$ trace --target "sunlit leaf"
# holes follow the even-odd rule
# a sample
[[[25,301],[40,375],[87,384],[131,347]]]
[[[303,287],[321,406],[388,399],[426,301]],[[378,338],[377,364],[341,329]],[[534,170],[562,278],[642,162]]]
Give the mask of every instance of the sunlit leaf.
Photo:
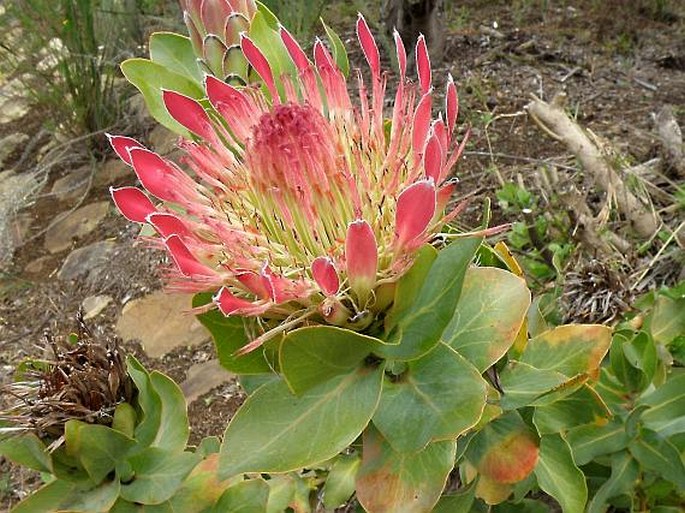
[[[152,61],[168,68],[172,71],[186,76],[194,80],[200,85],[203,80],[203,75],[198,65],[196,56],[189,37],[170,32],[157,32],[150,35],[149,44],[150,58]]]
[[[524,280],[506,271],[492,267],[469,268],[465,276],[462,291],[453,317],[442,335],[442,339],[475,366],[482,373],[502,357],[513,343],[522,326],[531,301],[530,294]]]
[[[357,478],[357,498],[364,508],[375,513],[394,513],[400,511],[404,513],[429,513],[439,498],[449,473],[453,467],[456,444],[453,440],[432,443],[420,452],[408,453],[396,452],[374,427],[369,426],[363,436],[363,459]]]
[[[286,472],[324,461],[333,457],[357,438],[369,421],[376,408],[381,389],[382,367],[374,370],[363,368],[349,374],[339,376],[308,390],[300,396],[294,396],[284,381],[269,382],[252,394],[234,416],[225,433],[220,459],[220,476],[225,477],[247,472]]]
[[[479,421],[485,405],[487,384],[476,369],[465,359],[445,344],[441,343],[430,352],[419,359],[408,362],[406,371],[396,379],[386,376],[384,380],[383,391],[379,405],[373,419],[376,426],[393,448],[401,452],[418,451],[432,441],[454,439]]]
[[[583,513],[587,501],[588,493],[585,477],[580,469],[576,466],[569,446],[559,434],[552,434],[541,437],[539,460],[534,471],[540,486],[544,491],[556,499],[561,506],[563,513]]]

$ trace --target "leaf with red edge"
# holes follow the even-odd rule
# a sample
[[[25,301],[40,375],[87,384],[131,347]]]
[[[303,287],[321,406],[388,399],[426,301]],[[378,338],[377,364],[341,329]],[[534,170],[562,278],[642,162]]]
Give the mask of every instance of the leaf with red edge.
[[[132,148],[129,152],[131,156],[132,164],[138,178],[146,190],[154,196],[162,200],[167,201],[175,202],[178,196],[177,184],[190,180],[182,171],[155,153],[149,150],[141,148]]]
[[[180,218],[173,214],[158,212],[153,212],[147,216],[147,220],[157,231],[164,239],[172,235],[177,235],[184,239],[194,237],[190,230]]]
[[[399,32],[395,29],[393,32],[393,36],[395,44],[396,52],[400,74],[400,80],[402,81],[406,78],[407,60],[407,56],[405,47]]]
[[[360,12],[356,26],[357,35],[365,57],[368,63],[374,78],[380,78],[380,54],[375,40],[363,15]]]
[[[293,62],[300,72],[308,69],[312,64],[299,44],[291,34],[285,27],[281,26],[279,30],[281,39]]]
[[[178,235],[172,235],[163,241],[181,273],[186,276],[215,276],[216,272],[211,269],[197,260]]]
[[[156,212],[156,208],[146,194],[138,188],[129,186],[118,188],[110,187],[110,193],[114,202],[118,209],[128,220],[139,223],[146,223],[149,215]]]
[[[458,115],[459,104],[456,86],[450,73],[448,77],[446,93],[446,103],[447,129],[449,134],[451,135],[454,129]]]
[[[424,94],[428,93],[431,87],[432,77],[431,65],[427,47],[424,35],[422,33],[418,38],[416,45],[416,59],[419,83],[421,88],[421,93]]]
[[[418,103],[414,115],[412,129],[412,149],[415,164],[421,161],[425,145],[431,122],[432,96],[429,94],[425,94]]]
[[[443,160],[443,155],[441,145],[437,135],[433,134],[428,140],[425,150],[424,157],[424,167],[426,178],[431,178],[436,185],[440,182]]]
[[[453,467],[456,448],[456,441],[442,441],[429,444],[426,448],[418,452],[401,453],[394,450],[373,425],[369,425],[363,435],[363,459],[357,475],[357,498],[365,510],[377,513],[429,513],[440,497],[449,474]]]
[[[109,142],[115,152],[124,162],[130,166],[132,165],[129,150],[132,148],[146,148],[136,140],[132,138],[124,136],[117,136],[106,134]]]
[[[210,120],[205,110],[200,103],[189,97],[174,91],[163,90],[163,101],[170,115],[183,126],[195,134],[209,141],[216,137]]]
[[[261,78],[264,82],[272,97],[273,102],[279,98],[275,83],[273,73],[269,63],[264,55],[261,51],[248,36],[244,35],[241,38],[241,47],[245,56],[250,64]]]
[[[399,249],[423,235],[434,216],[436,207],[436,192],[434,183],[430,179],[416,182],[402,191],[397,200],[395,222],[396,244]]]
[[[321,256],[323,257],[317,257],[312,263],[311,268],[312,276],[325,295],[329,296],[337,294],[339,287],[339,278],[334,264],[331,258]]]

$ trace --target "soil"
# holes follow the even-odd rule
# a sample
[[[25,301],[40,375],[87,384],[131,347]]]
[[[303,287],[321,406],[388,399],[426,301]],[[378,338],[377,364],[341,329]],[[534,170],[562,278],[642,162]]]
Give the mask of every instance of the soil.
[[[546,136],[523,111],[532,93],[548,101],[558,92],[566,92],[569,111],[619,157],[632,165],[649,161],[660,153],[652,117],[663,105],[672,105],[679,124],[685,127],[685,8],[672,0],[663,11],[654,10],[664,2],[610,0],[485,2],[474,0],[447,2],[446,23],[448,30],[444,62],[434,67],[435,86],[442,90],[447,72],[452,74],[460,90],[460,126],[472,125],[470,144],[456,172],[460,180],[459,195],[476,197],[458,224],[463,227],[478,227],[484,198],[493,200],[493,223],[519,221],[497,205],[494,192],[506,183],[524,183],[548,207],[545,189],[540,186],[541,169],[555,167],[561,175],[571,168],[571,177],[589,191],[590,187],[566,147]],[[115,338],[115,325],[124,303],[161,288],[160,271],[166,256],[136,243],[138,229],[112,210],[95,231],[75,243],[71,249],[105,240],[117,242],[118,250],[105,272],[74,282],[59,281],[55,274],[71,250],[51,255],[44,249],[42,232],[55,216],[68,208],[47,193],[54,181],[73,170],[72,162],[52,169],[44,190],[23,212],[32,220],[26,242],[16,249],[12,262],[0,274],[0,385],[10,379],[13,366],[35,352],[35,345],[46,329],[58,334],[74,329],[74,317],[84,297],[105,293],[114,299],[88,326],[98,337]],[[209,435],[221,436],[227,423],[245,397],[238,384],[232,380],[211,390],[189,405],[192,444]],[[127,343],[124,349],[138,356],[149,370],[159,369],[181,383],[190,365],[213,358],[212,343],[192,348],[179,348],[161,358],[148,358],[136,343]],[[651,263],[651,280],[643,280],[645,289],[676,281],[679,268],[669,259],[661,271],[655,263],[667,258],[657,253],[661,247],[657,242],[639,255],[635,250],[623,256],[627,270],[617,285],[627,289],[633,278]],[[0,458],[0,510],[8,509],[39,483],[35,475],[12,466]],[[683,206],[674,209],[665,199],[673,198],[676,183],[672,180],[658,184],[665,194],[654,196],[655,209],[661,209],[664,222],[674,228],[683,220]],[[23,119],[0,126],[0,138],[17,130],[42,139],[40,107],[36,107]],[[342,2],[332,2],[324,14],[347,41],[351,39],[354,14],[346,12]],[[110,200],[106,186],[91,188],[81,204]],[[21,161],[23,151],[15,151],[4,164],[9,168]],[[362,62],[359,50],[350,52],[353,64]],[[28,264],[42,258],[44,264],[37,270]],[[27,172],[31,164],[22,163],[21,172]],[[620,230],[620,219],[610,221]],[[631,240],[635,246],[648,242]],[[134,183],[132,175],[123,182]]]

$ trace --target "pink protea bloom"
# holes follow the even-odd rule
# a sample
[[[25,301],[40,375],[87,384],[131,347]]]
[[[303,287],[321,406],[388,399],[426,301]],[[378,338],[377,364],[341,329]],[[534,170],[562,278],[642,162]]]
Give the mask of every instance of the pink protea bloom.
[[[458,104],[454,81],[448,78],[444,116],[432,117],[432,77],[425,41],[420,37],[416,50],[418,82],[406,78],[406,53],[401,39],[395,34],[399,79],[388,131],[383,111],[387,75],[381,71],[379,50],[362,15],[357,21],[357,34],[370,69],[370,95],[361,73],[357,71],[358,99],[350,98],[345,77],[322,42],[315,43],[312,62],[284,28],[280,34],[298,75],[276,77],[260,48],[243,33],[240,44],[244,55],[263,81],[264,87],[235,87],[209,75],[204,83],[211,110],[178,92],[164,91],[163,99],[170,114],[193,134],[193,138],[181,141],[184,169],[125,137],[110,137],[115,151],[133,169],[149,195],[131,186],[111,190],[118,209],[130,220],[151,225],[158,233],[157,243],[167,249],[174,262],[168,281],[171,288],[190,292],[215,291],[213,304],[224,314],[259,317],[266,332],[242,351],[254,349],[275,333],[304,323],[321,322],[361,329],[369,324],[358,322],[379,313],[375,290],[393,283],[411,265],[416,249],[431,239],[441,226],[457,214],[444,212],[455,181],[447,179],[465,145],[454,143]]]

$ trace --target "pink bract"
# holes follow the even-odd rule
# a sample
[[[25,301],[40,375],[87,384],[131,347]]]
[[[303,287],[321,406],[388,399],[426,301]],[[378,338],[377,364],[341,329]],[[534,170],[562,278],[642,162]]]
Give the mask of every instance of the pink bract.
[[[389,126],[383,112],[387,75],[382,71],[378,47],[362,15],[357,21],[357,35],[370,69],[370,89],[359,71],[356,75],[358,98],[349,97],[347,80],[322,42],[316,42],[311,61],[286,29],[281,29],[281,39],[292,60],[295,74],[276,76],[262,50],[244,33],[239,40],[243,54],[266,86],[235,87],[208,75],[204,86],[211,109],[179,93],[165,90],[163,98],[169,114],[194,135],[179,142],[185,153],[180,166],[147,149],[131,138],[111,136],[111,144],[123,161],[132,166],[143,187],[156,201],[134,187],[111,190],[117,207],[129,220],[152,225],[175,263],[169,274],[169,288],[190,292],[213,291],[215,306],[226,315],[256,316],[275,323],[300,317],[308,322],[331,322],[344,326],[347,318],[375,309],[375,287],[394,282],[412,263],[416,249],[431,238],[452,215],[443,212],[455,184],[448,178],[465,144],[456,145],[454,128],[458,111],[456,88],[449,76],[444,116],[432,117],[432,75],[425,41],[421,37],[416,46],[417,83],[406,78],[406,54],[400,37],[394,37],[400,70]],[[259,346],[259,340],[250,344],[249,349]]]

